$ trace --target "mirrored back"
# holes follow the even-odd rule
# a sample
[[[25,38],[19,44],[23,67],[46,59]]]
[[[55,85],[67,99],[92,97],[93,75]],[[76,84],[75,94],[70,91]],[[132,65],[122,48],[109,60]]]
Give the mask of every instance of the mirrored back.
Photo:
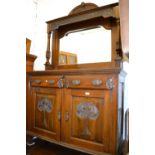
[[[111,62],[111,57],[112,59],[111,52],[111,30],[108,30],[106,29],[102,26],[98,26],[92,29],[84,29],[68,32],[60,39],[59,58],[59,65],[72,64],[81,64],[90,63],[107,62]]]

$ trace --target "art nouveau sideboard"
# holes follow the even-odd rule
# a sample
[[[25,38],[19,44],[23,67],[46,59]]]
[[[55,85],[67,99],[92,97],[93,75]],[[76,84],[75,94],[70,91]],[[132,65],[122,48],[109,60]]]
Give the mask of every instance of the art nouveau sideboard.
[[[116,155],[123,136],[124,90],[124,82],[126,74],[123,70],[123,55],[121,50],[120,27],[118,9],[118,3],[113,4],[101,7],[91,3],[84,3],[74,8],[67,16],[53,20],[47,22],[47,30],[48,36],[46,56],[45,71],[37,71],[29,73],[28,96],[28,106],[27,113],[28,117],[27,132],[28,135],[36,136],[47,141],[70,148],[97,155]],[[73,52],[77,55],[77,62],[70,64],[66,63],[60,64],[59,59],[60,51]],[[66,43],[66,40],[69,40],[69,51],[67,45],[63,50],[62,45]],[[103,35],[101,30],[108,31],[108,34]],[[86,42],[84,42],[83,36],[87,34]],[[102,36],[109,38],[101,40]],[[104,45],[104,49],[98,49]],[[86,47],[92,47],[88,50]],[[52,49],[50,48],[52,41]],[[86,56],[86,60],[82,59]],[[51,40],[51,33],[53,37]],[[75,45],[73,42],[75,38]],[[82,45],[80,48],[80,41]],[[65,41],[63,39],[67,37]]]

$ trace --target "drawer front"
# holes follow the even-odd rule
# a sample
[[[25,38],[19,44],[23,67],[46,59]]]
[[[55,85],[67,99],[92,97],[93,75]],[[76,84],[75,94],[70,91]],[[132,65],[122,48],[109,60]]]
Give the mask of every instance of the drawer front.
[[[58,81],[62,78],[59,76],[46,76],[42,77],[38,76],[40,77],[32,77],[30,78],[30,82],[31,86],[38,87],[38,86],[41,87],[53,87],[57,88],[58,86]]]
[[[40,77],[42,76],[35,77],[37,76],[33,77],[33,75],[30,79],[30,82],[31,86],[38,87],[46,87],[63,88],[87,88],[92,89],[112,89],[114,85],[113,82],[113,77],[109,75],[67,75],[65,76],[46,76]]]
[[[65,77],[66,81],[66,84],[68,88],[91,88],[96,89],[94,88],[99,89],[112,89],[113,87],[113,81],[112,76],[94,75],[80,75],[82,76],[76,75],[78,76],[67,76]]]

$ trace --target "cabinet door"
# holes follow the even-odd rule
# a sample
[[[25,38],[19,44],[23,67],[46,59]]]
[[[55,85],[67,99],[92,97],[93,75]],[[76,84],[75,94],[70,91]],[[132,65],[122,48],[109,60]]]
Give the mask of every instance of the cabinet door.
[[[31,104],[30,108],[31,122],[31,131],[39,136],[46,139],[47,138],[48,138],[59,141],[58,140],[60,139],[60,106],[61,94],[61,90],[56,88],[46,88],[32,87],[31,92]]]
[[[111,123],[110,108],[110,93],[107,89],[106,91],[102,90],[77,89],[66,89],[66,91],[64,91],[64,99],[65,97],[63,104],[64,106],[62,114],[64,116],[62,122],[62,140],[66,142],[83,148],[97,151],[102,152],[102,151],[107,152],[109,152],[110,137],[111,133],[110,128]]]

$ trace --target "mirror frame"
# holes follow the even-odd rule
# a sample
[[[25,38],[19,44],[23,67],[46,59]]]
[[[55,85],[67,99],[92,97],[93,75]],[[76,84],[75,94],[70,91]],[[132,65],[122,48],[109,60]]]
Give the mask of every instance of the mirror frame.
[[[97,7],[95,4],[91,3],[82,3],[82,4],[76,7],[71,11],[69,15],[64,17],[53,20],[47,22],[47,30],[48,36],[46,56],[45,70],[60,69],[80,69],[87,68],[85,69],[91,68],[89,69],[100,68],[117,68],[122,66],[122,52],[121,48],[120,29],[120,24],[118,8],[118,3],[116,3],[101,7]],[[60,39],[67,33],[71,31],[83,30],[88,29],[99,26],[99,25],[103,26],[106,29],[111,30],[111,62],[90,63],[82,64],[73,64],[59,65],[59,53]],[[52,32],[52,49],[50,49],[51,35]],[[51,63],[50,61],[51,58]]]
[[[104,44],[103,40],[105,39],[107,40],[102,33],[107,31],[105,30],[108,30],[110,33],[110,38],[111,38],[112,34],[111,33],[111,22],[110,24],[108,20],[103,20],[103,18],[97,18],[99,19],[91,20],[86,22],[82,22],[77,24],[71,24],[70,27],[64,27],[59,29],[59,52],[63,51],[65,50],[61,48],[61,39],[62,39],[69,36],[68,35],[80,32],[84,32],[88,30],[93,30],[100,27],[102,30],[102,32],[99,32],[101,37],[102,37],[101,39],[102,43],[101,43],[97,46],[102,47],[102,53],[104,53],[104,50],[102,45]],[[107,61],[101,60],[103,61],[97,62],[98,61],[88,62],[89,61],[82,63],[78,63],[75,65],[82,64],[87,64],[96,63],[111,62],[111,60]],[[91,54],[93,51],[96,55],[95,48],[92,52],[89,48],[89,52],[88,51],[84,51],[86,52],[91,53],[86,55],[92,56],[91,55]],[[95,37],[94,36],[93,41],[94,39],[93,44],[95,44],[95,41],[99,38]],[[111,39],[109,39],[108,40],[110,45],[110,49],[112,44]],[[77,42],[75,46],[76,48],[79,44],[79,46],[81,45]],[[89,46],[86,41],[84,45],[85,46]],[[112,60],[111,49],[109,51],[111,56],[110,57]],[[72,64],[62,64],[65,65],[74,65]],[[90,37],[92,37],[91,34],[87,40],[89,40]],[[65,52],[69,52],[71,50],[67,49],[69,50]],[[77,51],[75,47],[74,51]],[[69,42],[68,40],[68,45],[70,45]],[[61,65],[60,62],[59,65]],[[101,56],[100,54],[99,57]],[[78,58],[78,55],[77,56]],[[78,59],[79,61],[79,58]]]

